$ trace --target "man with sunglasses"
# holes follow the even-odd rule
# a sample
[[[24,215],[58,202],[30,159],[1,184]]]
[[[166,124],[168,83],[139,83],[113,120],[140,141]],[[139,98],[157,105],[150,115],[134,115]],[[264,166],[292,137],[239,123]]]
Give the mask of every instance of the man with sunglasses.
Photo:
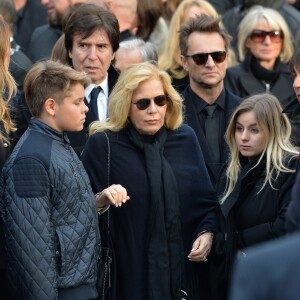
[[[225,30],[221,28],[219,20],[209,16],[202,15],[192,19],[180,29],[180,45],[182,62],[184,69],[188,72],[189,76],[190,84],[184,91],[182,95],[185,103],[185,118],[187,123],[195,130],[198,140],[203,152],[206,164],[208,170],[213,184],[217,182],[222,165],[224,165],[228,157],[228,149],[225,142],[224,136],[231,114],[240,101],[240,98],[227,91],[224,87],[223,80],[226,73],[230,37]]]

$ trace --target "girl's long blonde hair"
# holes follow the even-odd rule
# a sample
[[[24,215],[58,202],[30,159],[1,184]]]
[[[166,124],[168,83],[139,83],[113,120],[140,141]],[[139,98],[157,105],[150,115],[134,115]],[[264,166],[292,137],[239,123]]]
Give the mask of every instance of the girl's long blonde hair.
[[[10,117],[8,106],[9,101],[15,93],[17,88],[15,82],[8,69],[8,65],[7,61],[10,54],[10,29],[8,24],[4,21],[0,19],[0,92],[0,117],[7,135],[11,132],[16,131]],[[0,132],[0,140],[3,141],[9,142],[5,135]]]
[[[240,153],[235,139],[236,123],[239,116],[244,113],[252,111],[255,113],[258,126],[265,136],[266,140],[266,144],[265,148],[261,154],[256,165],[252,168],[257,168],[265,155],[266,161],[265,180],[259,192],[260,192],[268,182],[272,188],[274,188],[273,184],[281,172],[291,173],[296,171],[286,167],[287,156],[291,158],[299,154],[290,142],[291,126],[289,121],[286,115],[282,113],[282,108],[277,98],[270,94],[264,93],[251,96],[242,101],[233,114],[226,132],[226,138],[230,151],[230,159],[228,167],[226,171],[227,179],[226,189],[220,200],[221,204],[225,201],[233,191],[238,179],[241,170]]]

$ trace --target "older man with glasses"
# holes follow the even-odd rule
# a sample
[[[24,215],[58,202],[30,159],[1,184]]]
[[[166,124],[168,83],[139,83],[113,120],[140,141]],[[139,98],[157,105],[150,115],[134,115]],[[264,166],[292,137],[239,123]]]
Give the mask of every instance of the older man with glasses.
[[[198,140],[203,152],[206,164],[208,170],[213,184],[217,182],[219,175],[219,171],[228,158],[228,150],[225,144],[224,136],[230,117],[231,113],[239,103],[240,99],[225,89],[223,82],[226,72],[230,37],[227,33],[220,25],[219,20],[205,15],[201,15],[184,25],[180,31],[180,45],[182,62],[184,69],[188,72],[190,84],[183,92],[183,97],[185,101],[185,114],[186,122],[195,130]]]

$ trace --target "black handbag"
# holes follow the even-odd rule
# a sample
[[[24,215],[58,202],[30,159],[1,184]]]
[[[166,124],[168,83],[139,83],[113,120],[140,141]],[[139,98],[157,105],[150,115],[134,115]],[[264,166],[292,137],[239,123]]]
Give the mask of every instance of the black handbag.
[[[97,285],[98,293],[98,299],[103,300],[107,300],[111,298],[111,284],[112,274],[111,269],[112,271],[113,251],[113,246],[110,234],[109,225],[109,220],[110,214],[109,209],[107,211],[99,215],[99,224],[101,239],[101,255],[100,260],[98,281]],[[110,145],[108,137],[104,131],[107,141],[108,150],[107,177],[107,186],[109,186],[110,168]]]

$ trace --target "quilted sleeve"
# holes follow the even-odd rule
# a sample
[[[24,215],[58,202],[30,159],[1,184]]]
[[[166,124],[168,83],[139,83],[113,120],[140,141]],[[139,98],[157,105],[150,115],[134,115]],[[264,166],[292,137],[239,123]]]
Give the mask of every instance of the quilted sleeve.
[[[56,293],[55,253],[53,243],[53,229],[51,221],[50,184],[47,168],[38,159],[30,158],[24,158],[19,160],[8,170],[4,170],[3,177],[3,192],[4,212],[3,217],[5,225],[5,232],[7,245],[9,268],[16,280],[16,287],[21,291],[23,299],[56,299]]]

